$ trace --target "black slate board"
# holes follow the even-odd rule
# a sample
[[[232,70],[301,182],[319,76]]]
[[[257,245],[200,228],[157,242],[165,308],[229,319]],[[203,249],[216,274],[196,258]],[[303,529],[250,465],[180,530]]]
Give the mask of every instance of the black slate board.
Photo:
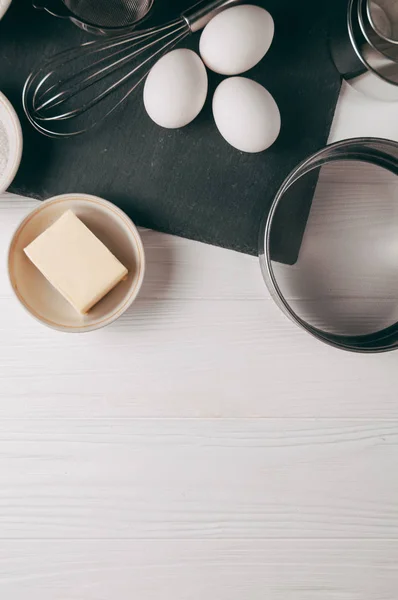
[[[218,133],[211,115],[211,94],[222,77],[210,73],[210,93],[204,110],[192,124],[180,130],[167,130],[157,127],[146,115],[139,92],[99,127],[82,136],[67,140],[52,140],[39,135],[27,122],[21,107],[21,91],[27,75],[43,57],[90,38],[69,22],[60,20],[32,8],[30,0],[14,0],[8,13],[0,24],[0,88],[11,100],[20,116],[24,134],[24,154],[20,170],[11,188],[13,192],[42,199],[61,193],[84,192],[98,195],[113,201],[122,208],[140,225],[256,255],[260,224],[281,181],[299,161],[326,143],[340,87],[340,79],[328,55],[326,7],[333,3],[316,0],[263,0],[259,2],[273,14],[276,27],[275,41],[265,59],[246,75],[267,87],[274,96],[280,108],[282,119],[282,133],[272,148],[258,155],[244,154],[230,147]],[[168,20],[192,3],[188,0],[155,0],[152,22]],[[285,242],[283,256],[275,249],[275,257],[287,262],[295,262],[306,220],[295,218],[287,254]],[[184,46],[197,50],[199,38],[197,34],[185,41]]]

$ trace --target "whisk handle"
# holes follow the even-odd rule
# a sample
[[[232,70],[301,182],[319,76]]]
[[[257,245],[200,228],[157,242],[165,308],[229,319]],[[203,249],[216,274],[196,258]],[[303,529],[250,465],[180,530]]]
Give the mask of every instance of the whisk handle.
[[[181,15],[186,21],[192,32],[195,32],[201,29],[219,12],[237,3],[241,0],[213,0],[211,1],[199,2],[185,12]]]

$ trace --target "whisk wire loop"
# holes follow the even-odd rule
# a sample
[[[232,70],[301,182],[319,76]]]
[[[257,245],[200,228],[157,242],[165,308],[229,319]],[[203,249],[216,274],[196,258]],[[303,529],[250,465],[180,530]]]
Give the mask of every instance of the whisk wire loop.
[[[52,137],[71,137],[89,130],[111,114],[131,95],[144,80],[157,60],[191,33],[200,29],[221,9],[240,0],[211,0],[194,6],[176,19],[160,27],[154,27],[139,31],[120,33],[111,38],[86,42],[75,48],[58,53],[27,77],[23,91],[23,106],[29,122],[42,134]],[[118,90],[121,96],[115,95]]]

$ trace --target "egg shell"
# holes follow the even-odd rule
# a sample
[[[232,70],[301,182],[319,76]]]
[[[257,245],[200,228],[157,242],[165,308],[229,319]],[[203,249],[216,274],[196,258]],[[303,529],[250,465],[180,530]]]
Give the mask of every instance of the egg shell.
[[[215,16],[205,27],[200,38],[200,53],[203,61],[208,68],[220,74],[227,75],[236,75],[244,72],[255,66],[264,56],[270,48],[274,34],[274,20],[268,11],[258,6],[252,5],[239,5],[228,9]]]
[[[154,66],[148,75],[144,86],[143,97],[145,109],[152,120],[159,125],[166,128],[178,128],[187,125],[200,113],[206,100],[208,85],[207,73],[203,63],[199,56],[191,50],[185,49],[176,49],[163,56]]]
[[[256,82],[247,78],[239,77],[232,77],[221,82],[214,93],[213,102],[213,113],[216,125],[221,134],[229,144],[241,151],[252,153],[264,151],[274,143],[279,134],[281,126],[281,119],[279,109],[272,95],[262,86]]]

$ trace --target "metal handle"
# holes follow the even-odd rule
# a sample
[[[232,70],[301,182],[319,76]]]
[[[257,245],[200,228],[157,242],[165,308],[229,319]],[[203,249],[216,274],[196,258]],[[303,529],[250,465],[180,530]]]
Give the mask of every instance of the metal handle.
[[[186,21],[192,32],[195,32],[201,29],[217,14],[226,8],[238,3],[241,0],[214,0],[210,2],[199,2],[181,15]]]
[[[65,5],[61,0],[33,0],[33,7],[37,9],[44,10],[53,16],[63,18],[69,18],[73,15],[69,9]]]

